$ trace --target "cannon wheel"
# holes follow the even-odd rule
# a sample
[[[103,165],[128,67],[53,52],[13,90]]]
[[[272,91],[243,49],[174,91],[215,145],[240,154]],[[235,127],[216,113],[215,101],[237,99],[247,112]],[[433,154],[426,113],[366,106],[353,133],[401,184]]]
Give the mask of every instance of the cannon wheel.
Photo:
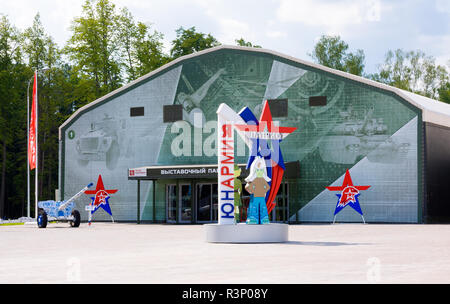
[[[70,226],[73,227],[78,227],[80,226],[81,218],[80,214],[78,210],[73,210],[72,213],[71,213],[74,219],[71,221],[70,222]]]
[[[43,209],[39,209],[39,215],[38,213],[37,223],[39,228],[46,228],[48,222],[48,218],[46,213]]]

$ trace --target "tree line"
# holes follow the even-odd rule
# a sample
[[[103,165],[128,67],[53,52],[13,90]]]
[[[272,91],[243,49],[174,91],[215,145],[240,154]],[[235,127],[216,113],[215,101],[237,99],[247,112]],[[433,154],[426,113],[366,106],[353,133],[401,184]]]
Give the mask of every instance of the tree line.
[[[444,102],[450,103],[450,75],[448,69],[450,66],[450,59],[447,64],[448,67],[437,64],[434,57],[426,55],[422,50],[417,50],[405,51],[401,49],[389,50],[385,55],[384,61],[376,67],[378,71],[372,74],[365,73],[365,55],[363,50],[359,49],[354,52],[350,52],[348,44],[338,36],[331,36],[323,35],[314,47],[312,53],[308,55],[318,63],[332,68],[377,81],[392,86]]]
[[[117,8],[111,0],[87,0],[83,3],[81,16],[73,18],[70,29],[71,36],[61,48],[45,30],[37,13],[30,28],[21,31],[5,16],[0,16],[0,218],[16,218],[26,214],[27,188],[27,91],[31,98],[32,78],[35,70],[39,71],[38,82],[39,118],[39,185],[39,200],[54,199],[54,191],[58,186],[58,127],[75,111],[86,104],[146,74],[179,57],[220,45],[219,41],[210,34],[199,32],[195,27],[187,28],[179,27],[168,54],[164,50],[163,43],[164,35],[153,28],[153,24],[137,21],[126,7]],[[317,63],[378,81],[450,103],[450,90],[449,75],[446,68],[435,64],[434,59],[419,51],[406,52],[399,50],[387,52],[385,61],[379,67],[379,72],[369,75],[364,72],[364,51],[349,52],[347,44],[338,36],[322,36],[310,55]],[[261,47],[241,38],[234,40],[238,46]],[[34,183],[31,182],[31,202],[34,202]],[[30,179],[34,181],[34,170]],[[34,203],[30,214],[34,214]]]

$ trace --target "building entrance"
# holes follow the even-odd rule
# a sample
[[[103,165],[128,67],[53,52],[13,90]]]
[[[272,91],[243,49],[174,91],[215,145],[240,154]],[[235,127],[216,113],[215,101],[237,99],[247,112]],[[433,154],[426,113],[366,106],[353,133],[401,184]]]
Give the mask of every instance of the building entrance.
[[[218,190],[217,183],[196,183],[193,185],[195,189],[195,193],[193,193],[192,184],[181,184],[170,184],[166,185],[166,221],[169,223],[206,223],[217,222],[218,209]],[[289,216],[288,187],[288,183],[282,183],[276,197],[276,205],[270,215],[271,222],[288,222]],[[240,222],[245,222],[247,214],[247,210],[251,196],[246,192],[244,183],[243,191],[241,199],[242,203],[240,210]]]
[[[144,180],[151,180],[153,185],[151,201],[153,212],[153,222],[155,222],[158,207],[156,185],[161,181],[165,186],[165,207],[165,221],[168,223],[205,223],[218,222],[218,206],[217,165],[182,165],[178,166],[156,166],[133,168],[129,168],[128,179],[137,181],[137,222],[140,223],[141,201],[140,183]],[[270,215],[271,222],[288,222],[289,218],[289,191],[287,182],[285,180],[280,186],[276,199],[276,205]],[[241,195],[240,222],[246,222],[247,210],[250,200],[250,195],[245,189],[245,182],[242,177],[243,189]],[[285,163],[286,169],[283,178],[290,179],[295,179],[299,178],[299,161]],[[249,172],[245,170],[246,164],[239,164],[242,171],[241,176],[247,176]]]
[[[192,190],[191,184],[168,184],[166,187],[166,199],[167,203],[166,212],[166,221],[170,223],[190,223],[192,220]]]
[[[196,197],[197,206],[196,210],[197,214],[196,213],[197,222],[202,223],[213,222],[217,221],[217,217],[218,211],[217,213],[218,203],[218,190],[217,183],[200,183],[196,185],[196,193],[197,199]]]

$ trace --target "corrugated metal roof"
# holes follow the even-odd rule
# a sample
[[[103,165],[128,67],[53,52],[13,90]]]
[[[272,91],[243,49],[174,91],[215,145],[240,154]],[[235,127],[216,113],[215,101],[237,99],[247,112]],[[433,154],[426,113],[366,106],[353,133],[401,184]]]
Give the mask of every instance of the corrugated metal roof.
[[[422,109],[422,120],[436,124],[445,126],[450,128],[450,104],[445,103],[421,95],[415,94],[411,92],[403,90],[397,89],[399,96],[412,103],[416,103],[418,108]]]

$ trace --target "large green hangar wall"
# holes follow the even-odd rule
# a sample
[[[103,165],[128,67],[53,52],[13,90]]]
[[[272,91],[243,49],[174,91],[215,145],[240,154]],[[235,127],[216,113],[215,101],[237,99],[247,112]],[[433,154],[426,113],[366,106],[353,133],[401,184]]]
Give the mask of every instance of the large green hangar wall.
[[[127,168],[156,165],[217,164],[215,152],[215,131],[216,111],[220,103],[226,103],[237,111],[248,105],[258,117],[265,99],[288,99],[288,113],[275,118],[283,126],[293,126],[299,128],[281,143],[284,161],[300,161],[300,179],[286,181],[289,185],[289,215],[291,221],[331,222],[337,199],[334,193],[324,190],[327,185],[341,185],[345,171],[349,169],[354,182],[361,185],[371,185],[370,189],[362,193],[359,198],[366,220],[372,222],[418,222],[421,218],[422,177],[421,171],[422,123],[421,111],[391,92],[344,77],[267,52],[248,49],[223,47],[179,60],[83,108],[61,127],[60,187],[65,199],[89,182],[96,182],[98,175],[102,175],[106,187],[120,190],[109,200],[116,220],[136,220],[136,182],[127,180]],[[152,186],[150,182],[142,185],[142,220],[152,218]],[[176,104],[183,105],[183,121],[163,123],[163,106]],[[165,220],[165,191],[163,183],[157,183],[157,219]],[[337,216],[340,221],[361,221],[359,215],[350,208],[346,208]],[[326,104],[310,104],[310,97],[326,95]],[[242,148],[236,162],[245,163],[249,152]],[[108,215],[97,212],[96,219],[109,219]],[[80,207],[90,202],[86,197],[77,203]]]

